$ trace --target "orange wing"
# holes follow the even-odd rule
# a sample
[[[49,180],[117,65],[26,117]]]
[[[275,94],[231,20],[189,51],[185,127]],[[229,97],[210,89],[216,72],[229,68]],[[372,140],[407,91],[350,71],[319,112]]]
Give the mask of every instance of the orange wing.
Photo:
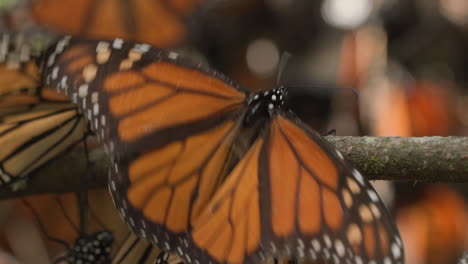
[[[132,157],[136,154],[166,145],[170,142],[204,131],[217,125],[227,119],[238,119],[246,106],[246,93],[222,75],[205,67],[179,59],[178,54],[153,48],[146,44],[137,44],[117,39],[110,41],[77,40],[65,37],[49,49],[45,56],[43,75],[46,83],[71,98],[73,102],[78,104],[96,132],[116,158]]]
[[[65,104],[44,103],[34,105],[25,112],[10,114],[3,116],[0,125],[0,144],[2,147],[0,151],[0,185],[10,184],[15,181],[23,178],[30,173],[54,158],[80,141],[86,136],[87,128],[85,120],[78,114],[75,106],[70,104]]]
[[[24,176],[37,169],[79,141],[85,136],[87,131],[85,121],[77,112],[77,108],[73,105],[69,104],[67,99],[50,89],[41,86],[39,71],[31,56],[31,52],[40,48],[33,45],[34,38],[29,39],[19,36],[11,36],[7,34],[1,34],[0,67],[0,147],[0,185],[9,184],[24,177]]]
[[[398,232],[374,190],[358,171],[350,168],[343,158],[342,154],[332,148],[316,133],[278,113],[270,123],[264,137],[258,139],[249,152],[230,174],[199,219],[195,222],[191,233],[194,247],[198,249],[192,258],[202,263],[254,263],[272,256],[338,263],[343,263],[348,260],[352,263],[370,263],[373,259],[377,263],[398,263],[403,261],[403,251]]]
[[[46,55],[44,73],[46,82],[71,97],[80,107],[116,162],[110,178],[110,188],[118,208],[136,232],[149,238],[157,245],[169,249],[174,248],[186,234],[190,222],[196,219],[210,199],[216,188],[223,179],[223,174],[234,138],[240,126],[240,121],[246,110],[246,94],[220,74],[196,64],[181,60],[176,53],[155,49],[143,44],[125,43],[118,39],[113,41],[83,41],[65,38],[52,47]]]
[[[39,80],[39,71],[34,61],[28,61],[23,63],[18,64],[18,67],[12,67],[5,64],[0,64],[0,120],[9,115],[22,113],[30,111],[39,103],[57,103],[58,106],[69,102],[70,101],[50,88],[42,87]]]
[[[119,37],[135,41],[143,41],[159,47],[167,47],[180,44],[186,35],[185,21],[189,12],[193,9],[199,0],[182,1],[178,0],[137,0],[133,1],[113,0],[38,0],[33,3],[31,12],[37,23],[55,30],[63,34],[72,34],[101,39],[106,38]]]
[[[40,83],[40,76],[38,68],[33,58],[37,57],[39,53],[45,49],[46,41],[39,36],[33,35],[10,34],[2,33],[0,37],[0,118],[10,114],[29,111],[34,105],[40,102],[66,102],[69,100],[50,89],[42,87]]]

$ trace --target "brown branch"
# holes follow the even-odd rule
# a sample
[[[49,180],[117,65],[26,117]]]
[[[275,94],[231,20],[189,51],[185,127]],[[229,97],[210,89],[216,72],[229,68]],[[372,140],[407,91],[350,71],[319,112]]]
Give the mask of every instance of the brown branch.
[[[411,138],[391,137],[326,137],[332,143],[370,179],[396,180],[426,182],[468,182],[468,137],[415,137]]]
[[[468,182],[468,137],[434,137],[412,138],[386,137],[339,137],[329,136],[325,138],[333,144],[370,179],[398,180],[424,182]],[[26,189],[16,192],[4,189],[0,191],[0,198],[9,198],[31,194],[44,193],[58,193],[82,190],[88,187],[94,188],[106,186],[109,159],[100,148],[91,152],[90,159],[92,164],[87,169],[85,157],[82,149],[76,148],[66,155],[63,155],[31,176]],[[94,177],[87,186],[84,180],[85,175],[90,175]]]

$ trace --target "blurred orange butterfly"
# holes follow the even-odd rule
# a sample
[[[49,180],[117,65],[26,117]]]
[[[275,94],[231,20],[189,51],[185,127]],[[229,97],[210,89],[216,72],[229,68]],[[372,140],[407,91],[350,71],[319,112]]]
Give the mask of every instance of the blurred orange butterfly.
[[[194,9],[199,0],[84,0],[36,0],[30,2],[29,11],[34,23],[62,34],[70,34],[96,38],[120,37],[137,41],[144,41],[159,47],[171,47],[180,44],[187,37],[186,24],[189,15]],[[19,19],[24,20],[24,15]],[[22,20],[17,23],[24,23]]]
[[[194,63],[174,52],[157,49],[145,44],[127,42],[121,39],[96,41],[76,39],[65,37],[48,49],[44,57],[42,72],[45,83],[69,96],[80,107],[96,133],[103,142],[113,161],[109,183],[109,187],[120,213],[136,233],[167,250],[173,250],[188,263],[263,263],[274,257],[338,263],[403,263],[402,243],[395,225],[375,191],[364,177],[346,161],[342,154],[285,108],[287,89],[283,86],[251,94],[223,75],[198,63]]]

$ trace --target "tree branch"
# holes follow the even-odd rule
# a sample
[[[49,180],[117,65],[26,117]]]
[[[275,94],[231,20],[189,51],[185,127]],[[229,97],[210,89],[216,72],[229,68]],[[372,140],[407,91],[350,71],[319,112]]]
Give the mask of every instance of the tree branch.
[[[347,137],[327,136],[326,139],[336,146],[362,173],[372,180],[397,180],[427,182],[468,182],[468,137],[433,137],[411,138],[389,137]],[[26,189],[16,192],[0,187],[0,199],[42,193],[58,193],[83,190],[87,188],[106,187],[109,160],[102,149],[96,149],[90,153],[91,166],[87,168],[85,157],[81,148],[75,148],[67,154],[60,157],[29,177]],[[84,181],[85,175],[92,175],[89,184]]]
[[[426,182],[468,182],[468,137],[415,137],[411,138],[391,137],[327,137],[327,139],[337,147],[349,160],[353,162],[358,169],[370,179],[374,180],[396,180]]]

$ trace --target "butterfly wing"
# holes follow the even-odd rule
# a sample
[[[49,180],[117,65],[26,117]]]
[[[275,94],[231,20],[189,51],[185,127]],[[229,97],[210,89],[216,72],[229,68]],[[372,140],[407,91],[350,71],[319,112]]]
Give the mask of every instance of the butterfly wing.
[[[109,185],[116,204],[124,217],[137,233],[152,240],[155,244],[168,250],[179,244],[192,220],[197,218],[221,181],[232,143],[246,109],[246,93],[220,74],[197,64],[192,64],[178,57],[176,53],[155,49],[143,44],[123,43],[119,40],[109,41],[83,41],[65,38],[52,47],[46,55],[44,73],[46,82],[72,98],[80,107],[115,162],[112,168]]]
[[[131,232],[130,233],[120,246],[118,250],[112,258],[112,264],[123,264],[127,263],[130,264],[134,263],[147,264],[154,263],[159,254],[160,254],[161,250],[153,246],[149,241],[141,239]]]
[[[3,116],[0,125],[0,144],[2,147],[0,153],[0,171],[1,185],[9,184],[22,178],[43,165],[74,145],[85,137],[87,129],[85,120],[79,115],[75,106],[70,104],[49,104],[43,103],[35,105],[27,111],[7,115]]]
[[[159,47],[167,47],[179,44],[185,38],[186,32],[185,22],[187,15],[195,6],[198,0],[181,1],[175,0],[139,0],[133,1],[111,0],[103,0],[99,1],[87,0],[76,1],[72,0],[39,0],[32,3],[31,11],[32,15],[38,24],[48,27],[64,34],[72,34],[101,39],[106,38],[119,37],[135,41],[143,41]]]
[[[352,168],[343,158],[342,154],[333,148],[318,135],[299,122],[278,113],[270,123],[263,136],[258,139],[248,153],[227,178],[191,231],[195,250],[194,257],[201,263],[256,263],[272,256],[296,259],[340,263],[347,261],[351,263],[403,263],[403,252],[401,242],[398,232],[383,204],[371,186],[356,169]]]
[[[64,151],[83,139],[87,131],[84,119],[78,114],[76,106],[68,103],[63,97],[51,89],[40,86],[40,77],[38,68],[30,56],[32,51],[40,49],[32,44],[33,39],[21,38],[21,36],[12,36],[2,33],[1,37],[0,70],[0,143],[2,147],[0,151],[0,185],[6,185],[22,178],[26,175],[40,167]]]

